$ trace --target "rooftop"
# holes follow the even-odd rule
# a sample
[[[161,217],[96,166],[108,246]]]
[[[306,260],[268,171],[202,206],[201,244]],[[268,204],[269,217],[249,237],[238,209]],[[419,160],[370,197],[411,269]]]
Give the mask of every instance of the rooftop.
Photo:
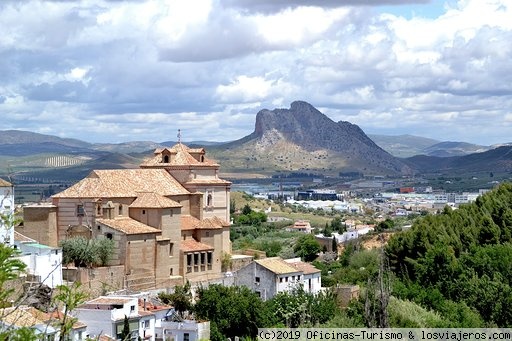
[[[159,233],[161,233],[161,230],[152,227],[137,221],[128,217],[120,217],[112,219],[104,219],[102,218],[96,219],[96,222],[121,232],[129,235],[134,234]]]
[[[118,169],[114,170],[94,170],[88,176],[69,188],[53,196],[53,198],[135,198],[139,197],[141,192],[148,192],[157,194],[161,196],[181,195],[189,193],[181,184],[164,169]]]
[[[262,266],[276,274],[284,274],[301,272],[301,270],[298,270],[283,260],[282,258],[278,257],[269,257],[271,258],[267,258],[255,260],[256,263]]]

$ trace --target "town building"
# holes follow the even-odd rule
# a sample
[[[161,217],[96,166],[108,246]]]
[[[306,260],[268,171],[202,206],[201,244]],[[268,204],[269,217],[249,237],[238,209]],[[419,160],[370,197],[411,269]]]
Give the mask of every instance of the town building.
[[[221,260],[224,253],[231,254],[231,243],[229,237],[229,226],[230,182],[218,177],[219,165],[206,157],[204,148],[189,148],[180,142],[171,148],[158,149],[136,169],[95,170],[76,184],[53,196],[51,204],[25,206],[23,234],[42,243],[55,247],[63,240],[77,236],[113,239],[115,246],[115,255],[108,265],[115,266],[124,266],[124,283],[132,283],[131,288],[137,290],[166,287],[181,284],[188,280],[192,282],[207,281],[221,276]]]
[[[102,335],[108,336],[116,339],[120,339],[125,325],[125,318],[127,319],[130,331],[130,340],[138,340],[139,338],[151,341],[155,341],[155,317],[151,312],[139,310],[138,298],[126,296],[100,296],[81,305],[73,310],[72,314],[80,321],[87,325],[86,333],[89,338],[97,338]]]
[[[320,271],[310,264],[302,262],[298,259],[284,260],[278,256],[256,260],[237,271],[235,275],[235,285],[243,285],[249,288],[260,296],[264,300],[269,300],[277,294],[281,292],[291,292],[303,286],[305,292],[312,293],[316,293],[320,291],[321,285]]]

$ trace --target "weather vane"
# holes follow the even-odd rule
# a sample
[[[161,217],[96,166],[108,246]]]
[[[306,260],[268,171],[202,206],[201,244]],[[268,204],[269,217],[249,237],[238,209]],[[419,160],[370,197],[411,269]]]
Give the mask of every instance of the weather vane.
[[[181,129],[178,129],[178,134],[177,135],[178,139],[178,143],[182,144],[181,143]]]

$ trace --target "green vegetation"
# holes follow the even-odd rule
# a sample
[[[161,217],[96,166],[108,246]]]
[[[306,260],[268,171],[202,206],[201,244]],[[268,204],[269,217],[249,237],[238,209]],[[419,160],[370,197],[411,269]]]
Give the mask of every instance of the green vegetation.
[[[386,249],[390,264],[399,281],[396,285],[396,295],[413,301],[427,308],[436,310],[444,317],[451,317],[455,326],[486,325],[507,326],[512,324],[512,312],[510,308],[512,301],[512,184],[503,184],[491,192],[478,198],[475,203],[464,205],[455,211],[446,207],[442,214],[434,216],[427,216],[417,221],[410,230],[398,234],[391,239]]]
[[[114,250],[114,243],[112,240],[105,238],[95,239],[89,240],[83,237],[74,237],[61,242],[61,246],[63,251],[63,263],[66,264],[72,263],[76,266],[84,267],[103,266],[107,265],[113,254]]]
[[[301,257],[304,261],[309,262],[315,259],[320,251],[321,251],[321,247],[319,243],[313,235],[309,234],[302,234],[297,240],[294,246],[294,252],[297,256]]]

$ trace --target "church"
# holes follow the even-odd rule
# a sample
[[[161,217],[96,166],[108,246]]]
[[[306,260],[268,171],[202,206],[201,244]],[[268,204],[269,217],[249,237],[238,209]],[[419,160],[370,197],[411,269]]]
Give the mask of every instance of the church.
[[[219,178],[219,165],[206,157],[204,148],[190,148],[180,142],[170,148],[158,149],[136,169],[95,170],[76,184],[53,196],[50,204],[24,207],[24,219],[23,234],[43,244],[55,247],[63,240],[79,236],[90,238],[107,238],[114,241],[115,253],[108,266],[124,266],[125,281],[136,283],[138,279],[145,281],[144,289],[169,287],[176,283],[207,281],[221,277],[222,258],[231,253],[231,247],[229,227],[230,182]]]

